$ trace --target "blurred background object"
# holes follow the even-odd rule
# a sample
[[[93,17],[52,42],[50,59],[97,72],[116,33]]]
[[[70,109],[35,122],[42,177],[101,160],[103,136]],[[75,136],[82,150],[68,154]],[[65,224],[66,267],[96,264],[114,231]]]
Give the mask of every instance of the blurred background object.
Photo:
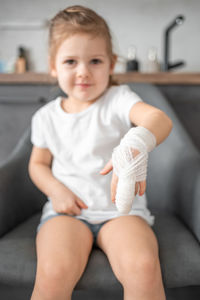
[[[136,52],[137,52],[136,47],[137,46],[131,45],[128,48],[128,57],[126,71],[139,71],[139,61],[138,63]]]
[[[148,51],[147,57],[147,61],[146,72],[152,73],[159,72],[160,70],[160,64],[158,60],[157,51],[158,50],[154,47],[151,47]]]
[[[27,71],[28,71],[28,65],[26,55],[26,51],[24,47],[20,46],[18,49],[18,54],[15,65],[15,72],[19,74],[24,73]]]
[[[182,15],[178,15],[167,27],[165,30],[164,35],[164,58],[163,67],[163,71],[168,71],[175,68],[180,67],[185,65],[185,62],[183,61],[178,61],[174,63],[170,63],[170,51],[171,46],[170,39],[172,30],[174,30],[177,26],[182,25],[185,19],[186,18]]]
[[[200,37],[199,35],[200,23],[199,13],[200,9],[200,1],[196,0],[174,0],[173,2],[168,0],[119,0],[101,1],[79,0],[78,4],[87,6],[93,9],[105,18],[111,29],[115,53],[122,57],[127,58],[127,50],[130,45],[135,45],[137,49],[137,60],[140,62],[139,71],[143,72],[147,72],[147,53],[152,46],[157,49],[157,56],[158,62],[163,62],[163,31],[175,16],[184,16],[187,20],[184,25],[170,35],[170,41],[172,46],[170,50],[170,64],[180,59],[187,63],[181,68],[174,68],[173,71],[184,72],[198,72],[200,69],[200,61],[199,57],[200,49]],[[57,11],[67,6],[77,4],[76,0],[60,0],[56,1],[50,0],[37,1],[25,0],[18,0],[17,5],[13,6],[13,0],[2,0],[0,6],[0,31],[1,41],[0,48],[1,56],[0,58],[6,65],[11,63],[16,55],[17,49],[19,45],[23,45],[29,53],[29,57],[30,70],[34,72],[48,72],[48,58],[47,54],[48,42],[48,20],[53,17]]]

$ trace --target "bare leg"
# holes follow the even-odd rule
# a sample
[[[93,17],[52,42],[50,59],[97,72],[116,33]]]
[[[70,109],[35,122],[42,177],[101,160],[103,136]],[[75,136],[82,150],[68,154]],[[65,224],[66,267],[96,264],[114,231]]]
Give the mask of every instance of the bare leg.
[[[37,268],[35,284],[31,300],[71,300],[71,295],[75,286],[82,274],[86,266],[91,249],[92,248],[93,238],[92,234],[89,228],[81,221],[69,216],[57,216],[47,221],[41,228],[38,234],[36,242],[37,246]]]
[[[154,233],[150,227],[142,218],[135,216],[122,216],[106,223],[100,230],[97,238],[97,242],[99,246],[106,254],[109,260],[114,273],[124,288],[124,300],[165,300],[165,297],[160,268],[157,242]]]

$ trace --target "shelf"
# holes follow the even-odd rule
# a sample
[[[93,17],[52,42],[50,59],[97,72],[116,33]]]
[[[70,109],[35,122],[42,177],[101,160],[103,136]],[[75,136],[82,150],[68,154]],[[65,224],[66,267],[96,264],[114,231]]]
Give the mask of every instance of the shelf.
[[[148,73],[128,72],[130,73],[119,74],[115,74],[113,75],[113,79],[120,83],[135,82],[141,83],[139,82],[151,83],[159,85],[171,85],[175,84],[194,85],[200,85],[200,73],[176,73],[166,72],[152,73]]]
[[[42,84],[40,85],[47,84],[56,84],[57,82],[57,80],[48,74],[46,73],[39,73],[28,72],[21,74],[13,73],[7,74],[1,73],[0,76],[0,84]]]
[[[122,74],[122,73],[112,75],[114,79],[118,84],[131,82],[144,83],[151,83],[159,85],[173,85],[177,84],[188,85],[200,85],[200,73],[173,73],[169,72],[151,73],[146,73],[131,72]],[[38,73],[29,72],[22,74],[0,74],[0,84],[41,84],[41,85],[45,84],[54,85],[57,83],[56,79],[52,77],[46,73]]]

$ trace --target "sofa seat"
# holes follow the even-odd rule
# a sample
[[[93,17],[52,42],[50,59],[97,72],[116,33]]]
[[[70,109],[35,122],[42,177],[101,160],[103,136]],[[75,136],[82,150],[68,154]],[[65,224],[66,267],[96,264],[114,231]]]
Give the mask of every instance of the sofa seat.
[[[174,288],[190,286],[199,286],[200,270],[200,251],[199,242],[189,229],[182,221],[181,219],[176,216],[171,214],[167,215],[163,215],[159,213],[156,217],[154,227],[154,231],[157,237],[159,245],[160,257],[162,271],[164,283],[167,288]]]
[[[18,286],[31,287],[34,283],[36,268],[36,256],[35,241],[37,225],[38,225],[40,217],[40,213],[37,213],[26,221],[16,227],[7,234],[4,235],[0,240],[0,283]],[[87,289],[89,284],[91,289],[109,289],[113,287],[121,288],[120,285],[111,271],[107,258],[100,249],[94,248],[91,254],[88,265],[83,277],[77,285],[77,289]],[[98,288],[96,285],[98,281]]]
[[[164,215],[158,214],[156,218],[155,224],[153,228],[156,234],[160,247],[160,252],[161,266],[163,275],[164,283],[167,288],[176,288],[190,285],[193,286],[198,285],[200,274],[200,248],[197,240],[186,227],[183,222],[173,215]],[[37,225],[40,217],[40,212],[33,216],[2,237],[0,241],[0,282],[16,286],[33,287],[36,268],[36,258],[35,241]],[[91,289],[107,290],[112,289],[121,289],[120,285],[113,274],[106,257],[100,249],[94,248],[92,252],[84,275],[80,280],[75,289],[82,290],[88,289],[88,285]]]

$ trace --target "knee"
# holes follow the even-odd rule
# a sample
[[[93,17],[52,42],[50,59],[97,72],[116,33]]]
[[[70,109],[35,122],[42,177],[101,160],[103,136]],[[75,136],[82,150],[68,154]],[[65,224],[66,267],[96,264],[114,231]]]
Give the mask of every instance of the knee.
[[[72,293],[74,285],[75,285],[74,280],[72,275],[73,273],[73,267],[71,263],[70,262],[54,263],[46,261],[47,262],[43,262],[42,266],[38,266],[37,274],[36,279],[36,284],[35,284],[40,295],[43,295],[45,299],[54,299],[60,295],[62,294],[69,295]]]
[[[123,260],[121,263],[119,275],[118,277],[124,288],[133,289],[143,289],[148,291],[153,288],[155,287],[156,279],[158,277],[157,275],[159,268],[159,261],[158,257],[153,255],[149,253],[142,253],[135,257],[132,255],[127,255]]]

